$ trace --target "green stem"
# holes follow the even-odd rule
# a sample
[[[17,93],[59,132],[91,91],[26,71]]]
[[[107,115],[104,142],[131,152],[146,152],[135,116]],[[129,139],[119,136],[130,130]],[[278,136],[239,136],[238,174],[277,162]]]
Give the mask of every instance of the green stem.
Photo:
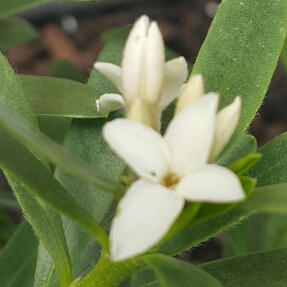
[[[126,278],[130,276],[141,269],[147,264],[138,259],[131,259],[120,262],[115,263],[110,261],[110,257],[108,253],[103,250],[101,259],[99,261],[92,271],[76,286],[79,287],[113,287],[117,286],[119,282]]]

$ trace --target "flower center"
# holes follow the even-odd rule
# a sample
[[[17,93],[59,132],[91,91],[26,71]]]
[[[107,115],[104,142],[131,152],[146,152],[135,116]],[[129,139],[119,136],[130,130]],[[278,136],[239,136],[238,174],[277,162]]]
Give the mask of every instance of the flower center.
[[[179,181],[179,177],[177,175],[173,174],[168,174],[162,179],[161,184],[169,188],[173,189],[175,186]]]

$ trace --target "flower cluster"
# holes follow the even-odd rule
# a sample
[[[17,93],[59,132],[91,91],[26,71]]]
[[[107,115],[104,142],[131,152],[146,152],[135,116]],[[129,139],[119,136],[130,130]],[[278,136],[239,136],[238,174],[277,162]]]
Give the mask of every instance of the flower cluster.
[[[121,91],[122,95],[108,94],[102,96],[97,103],[99,107],[111,110],[111,107],[125,106],[127,110],[127,119],[117,119],[106,124],[103,129],[103,137],[113,151],[127,164],[137,177],[118,204],[117,213],[112,223],[110,235],[110,249],[112,261],[120,261],[144,253],[157,244],[167,233],[182,211],[186,201],[193,202],[227,203],[240,201],[245,198],[245,193],[237,176],[227,168],[214,164],[216,159],[230,139],[237,125],[240,116],[241,102],[239,97],[235,98],[233,102],[218,113],[219,94],[213,93],[204,94],[203,80],[201,75],[191,77],[186,85],[181,89],[186,77],[186,63],[181,57],[164,64],[164,51],[162,38],[156,24],[150,23],[147,17],[143,16],[138,20],[130,34],[124,52],[122,67],[104,63],[96,63],[95,67],[110,79]],[[163,137],[159,132],[161,112],[178,93],[182,89],[176,109],[176,115],[170,123]]]
[[[96,101],[96,105],[99,110],[110,111],[124,107],[127,112],[126,118],[146,124],[157,130],[160,130],[160,120],[161,112],[175,99],[187,77],[187,63],[183,57],[179,57],[166,62],[165,61],[164,43],[158,25],[154,22],[150,23],[147,16],[142,16],[135,24],[128,37],[123,54],[123,58],[121,67],[110,63],[96,62],[94,67],[109,79],[118,89],[122,95],[116,94],[104,94]]]

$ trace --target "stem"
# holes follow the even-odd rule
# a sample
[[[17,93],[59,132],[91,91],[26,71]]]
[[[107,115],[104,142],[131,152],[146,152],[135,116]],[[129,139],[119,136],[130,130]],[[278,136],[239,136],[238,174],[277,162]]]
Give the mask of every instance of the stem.
[[[101,258],[97,264],[93,269],[76,287],[113,287],[117,286],[119,282],[126,278],[130,276],[141,269],[147,264],[138,259],[130,259],[120,262],[115,263],[110,261],[110,257],[108,253],[104,250],[103,250]]]

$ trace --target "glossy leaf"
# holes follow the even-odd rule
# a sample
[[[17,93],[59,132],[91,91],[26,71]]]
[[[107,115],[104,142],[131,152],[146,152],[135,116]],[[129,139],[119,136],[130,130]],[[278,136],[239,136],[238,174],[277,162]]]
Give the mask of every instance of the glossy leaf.
[[[241,116],[236,130],[229,147],[239,139],[250,123],[253,119],[264,98],[279,57],[285,38],[287,26],[287,1],[251,0],[246,1],[230,0],[225,0],[220,4],[207,36],[200,50],[192,72],[194,74],[199,73],[203,74],[206,91],[214,91],[220,93],[221,99],[221,107],[231,103],[234,98],[239,95],[242,100]]]
[[[248,173],[248,175],[257,179],[258,181],[257,186],[272,185],[282,183],[287,183],[287,148],[286,150],[287,142],[287,133],[285,132],[269,142],[257,151],[262,155],[262,157],[258,164],[251,169]]]
[[[1,147],[0,165],[3,170],[8,181],[11,186],[25,216],[33,227],[36,234],[40,238],[52,257],[56,267],[58,274],[63,285],[67,285],[71,280],[71,274],[70,261],[67,246],[60,215],[38,198],[36,198],[28,192],[27,188],[15,174],[15,169],[18,170],[18,174],[23,176],[25,171],[28,177],[33,178],[34,182],[39,182],[35,176],[35,173],[29,173],[30,162],[29,157],[34,159],[37,164],[43,171],[51,176],[46,162],[38,160],[40,159],[27,150],[28,156],[27,159],[26,149],[18,142],[13,139],[9,134],[5,133],[4,129],[0,129]],[[32,124],[36,130],[37,124],[36,119],[23,93],[19,82],[8,62],[4,56],[0,53],[0,77],[1,81],[0,92],[0,103],[14,109],[22,116]]]
[[[0,19],[0,50],[2,51],[6,50],[11,47],[24,43],[29,42],[37,38],[38,38],[38,33],[37,31],[32,25],[25,21],[19,18],[8,18],[6,19]]]
[[[200,265],[200,267],[215,277],[226,287],[250,287],[248,286],[257,287],[282,287],[286,285],[287,277],[286,269],[287,267],[287,263],[286,259],[287,253],[287,249],[279,249],[275,250],[271,250],[263,252],[258,252],[236,257],[219,260]]]
[[[9,286],[14,287],[18,286],[33,287],[34,277],[37,255],[38,241],[32,230],[31,226],[24,220],[19,226],[13,235],[13,236],[5,248],[0,254],[0,286]]]
[[[223,287],[223,285],[209,274],[196,266],[190,263],[185,262],[175,258],[161,254],[155,254],[151,255],[143,256],[143,259],[154,271],[156,275],[159,280],[162,287],[172,287],[176,286],[195,287],[210,287],[208,286],[217,287]]]
[[[53,116],[77,118],[93,118],[106,117],[108,114],[103,114],[96,111],[95,103],[95,99],[100,96],[99,92],[85,84],[66,79],[55,78],[51,77],[29,76],[18,76],[22,83],[22,87],[24,92],[36,115],[45,116]]]

